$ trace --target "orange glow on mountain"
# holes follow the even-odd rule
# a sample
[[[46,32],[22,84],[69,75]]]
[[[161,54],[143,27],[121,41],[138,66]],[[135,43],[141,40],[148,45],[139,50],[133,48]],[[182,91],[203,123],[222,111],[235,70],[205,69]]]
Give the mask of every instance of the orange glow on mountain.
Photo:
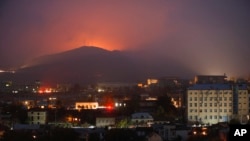
[[[121,50],[123,49],[122,46],[115,42],[110,40],[111,41],[107,41],[107,39],[100,39],[96,38],[95,40],[95,38],[86,40],[81,40],[81,37],[78,37],[78,40],[77,38],[72,42],[68,43],[72,45],[69,46],[72,46],[72,49],[75,48],[83,46],[93,46],[102,48],[106,50],[112,51],[113,50]]]

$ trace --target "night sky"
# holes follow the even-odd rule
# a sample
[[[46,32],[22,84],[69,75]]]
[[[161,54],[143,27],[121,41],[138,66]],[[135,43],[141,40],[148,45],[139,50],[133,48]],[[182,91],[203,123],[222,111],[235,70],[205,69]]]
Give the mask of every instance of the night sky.
[[[186,1],[168,0],[126,0],[120,1],[116,0],[112,1],[106,0],[14,0],[0,0],[0,69],[6,69],[15,67],[39,56],[56,53],[77,48],[81,46],[97,46],[109,50],[119,50],[135,52],[144,52],[145,57],[157,61],[157,59],[170,59],[174,63],[178,63],[187,67],[197,73],[206,74],[222,74],[226,73],[232,76],[250,76],[250,0],[190,0]]]

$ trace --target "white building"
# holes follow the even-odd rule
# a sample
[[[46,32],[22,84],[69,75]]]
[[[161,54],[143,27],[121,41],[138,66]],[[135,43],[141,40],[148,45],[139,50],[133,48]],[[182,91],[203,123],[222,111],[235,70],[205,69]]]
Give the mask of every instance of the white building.
[[[249,107],[249,101],[248,96],[247,85],[243,85],[219,84],[196,84],[188,88],[187,93],[187,115],[188,121],[193,122],[197,122],[207,124],[215,124],[219,122],[229,122],[232,117],[240,117],[248,115]]]
[[[113,117],[97,117],[96,120],[96,127],[102,127],[111,126],[115,125],[115,118]]]

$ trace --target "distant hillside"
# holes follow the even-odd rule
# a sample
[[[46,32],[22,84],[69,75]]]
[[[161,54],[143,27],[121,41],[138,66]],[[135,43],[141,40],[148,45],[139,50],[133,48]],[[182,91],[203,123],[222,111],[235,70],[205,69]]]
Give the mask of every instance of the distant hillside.
[[[5,74],[0,76],[2,80],[12,80],[24,82],[28,81],[33,83],[35,80],[39,80],[43,82],[58,83],[84,83],[107,82],[136,82],[145,80],[150,77],[157,77],[167,75],[178,75],[177,71],[186,73],[187,71],[182,67],[175,64],[171,64],[171,61],[167,60],[154,60],[154,58],[141,52],[133,53],[118,51],[110,51],[106,50],[96,47],[88,47],[84,46],[79,48],[64,52],[56,54],[48,55],[37,58],[30,62],[26,64],[14,74]]]
[[[139,81],[136,79],[140,79],[140,71],[141,67],[121,52],[117,51],[108,51],[100,48],[94,47],[82,47],[76,49],[56,54],[44,56],[35,59],[16,72],[15,74],[8,74],[10,79],[10,75],[12,75],[12,78],[22,81],[22,80],[27,81],[39,80],[47,82],[56,83],[66,82],[75,83],[90,83],[108,81],[116,81],[118,82],[123,81],[127,82],[132,81]]]

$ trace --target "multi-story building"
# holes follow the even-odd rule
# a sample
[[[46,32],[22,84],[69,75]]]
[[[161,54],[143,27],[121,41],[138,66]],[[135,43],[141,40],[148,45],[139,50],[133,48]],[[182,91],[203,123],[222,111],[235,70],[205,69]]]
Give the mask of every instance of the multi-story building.
[[[28,114],[29,124],[37,124],[41,125],[46,124],[47,120],[47,111],[41,110],[30,110],[32,111],[28,111]]]
[[[218,83],[223,84],[227,82],[227,78],[226,74],[222,75],[199,75],[195,76],[194,80],[194,84],[220,84]]]
[[[239,118],[239,120],[242,120],[242,117],[249,115],[249,105],[247,85],[241,84],[196,84],[188,88],[187,93],[187,117],[189,122],[197,122],[207,124],[215,124],[219,122],[229,122],[231,118]]]

